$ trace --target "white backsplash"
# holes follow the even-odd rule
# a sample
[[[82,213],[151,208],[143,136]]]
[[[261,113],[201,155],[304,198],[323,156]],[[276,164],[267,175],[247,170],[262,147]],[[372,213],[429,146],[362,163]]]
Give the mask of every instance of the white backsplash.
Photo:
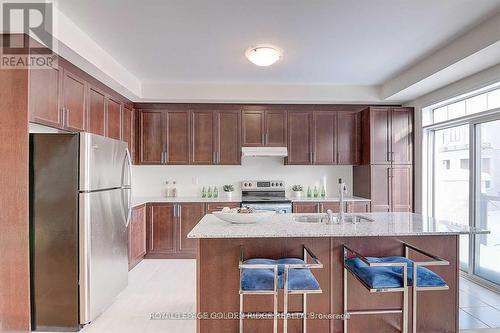
[[[288,196],[292,185],[297,184],[303,185],[306,191],[308,186],[321,185],[325,175],[327,187],[327,196],[337,196],[337,188],[338,178],[342,178],[347,185],[348,195],[352,195],[352,166],[293,166],[283,165],[283,157],[244,157],[241,166],[133,166],[133,189],[134,197],[162,196],[166,189],[165,181],[177,181],[178,197],[193,197],[200,196],[202,187],[217,186],[220,192],[223,184],[234,184],[236,194],[241,192],[240,183],[243,180],[281,180],[285,181]]]

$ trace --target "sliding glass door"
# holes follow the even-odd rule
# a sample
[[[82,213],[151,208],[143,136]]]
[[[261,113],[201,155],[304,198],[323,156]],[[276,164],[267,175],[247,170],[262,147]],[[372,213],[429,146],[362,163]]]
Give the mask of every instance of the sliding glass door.
[[[475,191],[475,223],[477,227],[491,231],[490,235],[478,235],[475,239],[474,250],[475,254],[474,267],[474,274],[495,283],[500,284],[500,120],[494,120],[474,124],[475,136],[475,146],[476,150],[474,163]]]
[[[460,125],[437,130],[433,131],[433,139],[434,145],[433,180],[433,214],[436,218],[466,225],[469,225],[469,193],[470,189],[469,170],[469,125]],[[462,236],[460,242],[460,261],[461,267],[465,269],[468,265],[469,259],[469,243],[468,236]]]
[[[428,168],[423,169],[424,189],[424,201],[428,214],[436,218],[483,229],[489,230],[491,234],[460,237],[460,268],[479,282],[500,288],[500,82],[469,94],[438,103],[422,110],[423,131],[427,150],[423,159]],[[487,282],[492,282],[495,286]]]

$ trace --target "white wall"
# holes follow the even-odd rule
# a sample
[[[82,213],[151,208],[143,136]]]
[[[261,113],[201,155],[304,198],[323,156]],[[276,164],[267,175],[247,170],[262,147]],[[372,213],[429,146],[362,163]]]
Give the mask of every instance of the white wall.
[[[134,197],[155,196],[160,196],[164,193],[165,181],[177,180],[178,196],[200,196],[201,188],[215,185],[220,189],[223,184],[235,184],[236,194],[241,190],[240,182],[244,180],[255,180],[259,179],[268,180],[284,180],[289,193],[292,184],[302,184],[306,190],[308,185],[312,186],[316,183],[321,184],[324,175],[327,180],[327,196],[336,196],[338,178],[343,178],[348,188],[348,195],[352,194],[352,166],[289,166],[283,165],[283,158],[275,157],[244,157],[241,166],[133,166],[133,177]]]

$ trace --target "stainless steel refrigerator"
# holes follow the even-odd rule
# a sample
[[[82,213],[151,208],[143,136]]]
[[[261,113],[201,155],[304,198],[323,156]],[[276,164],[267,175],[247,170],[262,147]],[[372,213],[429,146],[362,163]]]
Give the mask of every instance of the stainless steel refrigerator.
[[[126,287],[128,280],[127,228],[131,212],[131,162],[126,143],[87,133],[74,134],[30,134],[30,243],[32,318],[32,329],[40,331],[77,331],[84,325],[92,321],[111,305],[118,294]]]

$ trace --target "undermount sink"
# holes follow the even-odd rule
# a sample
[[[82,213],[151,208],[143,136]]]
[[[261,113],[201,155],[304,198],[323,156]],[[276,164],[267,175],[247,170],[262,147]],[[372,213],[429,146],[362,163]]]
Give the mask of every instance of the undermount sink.
[[[328,215],[301,215],[299,216],[294,216],[293,219],[295,222],[306,223],[329,223]],[[345,223],[352,223],[354,224],[362,222],[373,222],[374,220],[364,216],[356,215],[345,215],[344,220]],[[338,216],[335,215],[330,223],[334,224],[338,224]]]
[[[301,215],[299,216],[294,216],[293,219],[295,222],[308,223],[324,223],[328,222],[328,216],[326,215]]]

